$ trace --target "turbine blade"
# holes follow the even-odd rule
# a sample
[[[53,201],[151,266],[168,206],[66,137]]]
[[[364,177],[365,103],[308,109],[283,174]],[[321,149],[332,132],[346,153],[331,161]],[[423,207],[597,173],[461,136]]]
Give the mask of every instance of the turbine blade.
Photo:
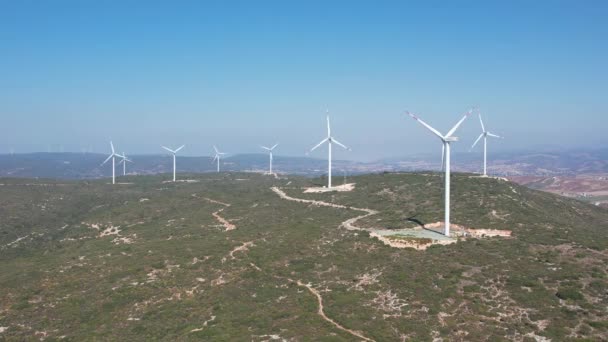
[[[279,144],[280,143],[276,143],[275,145],[270,148],[270,150],[272,150],[278,146]]]
[[[351,149],[341,143],[334,138],[332,136],[332,142],[333,142],[342,147],[345,149],[350,151]]]
[[[504,138],[502,137],[497,135],[489,132],[488,131],[487,135],[492,137],[499,138]]]
[[[102,162],[100,166],[102,166],[110,160],[114,155],[115,154],[111,154],[103,163]]]
[[[330,123],[329,114],[327,114],[327,125],[328,137],[332,136],[331,135]]]
[[[425,127],[430,130],[430,131],[441,139],[444,140],[444,136],[438,131],[419,118],[415,115],[409,112],[405,112]]]
[[[467,117],[471,114],[473,110],[471,108],[452,128],[446,135],[446,137],[448,137],[452,135]]]
[[[328,141],[329,138],[326,138],[324,139],[314,147],[310,150],[310,152],[314,151],[316,149],[324,143]]]
[[[178,149],[176,149],[174,153],[176,153],[181,150],[181,149],[185,147],[185,145],[180,146]]]
[[[219,152],[216,146],[214,144],[213,147],[216,153],[218,153]]]
[[[481,125],[483,133],[484,132],[486,132],[484,124],[481,117],[481,115],[479,112],[479,118]]]
[[[262,145],[260,145],[261,148],[266,150],[271,151],[272,149]]]
[[[176,152],[164,146],[161,146],[162,148],[172,153],[174,153]]]
[[[473,149],[482,137],[483,137],[484,133],[481,133],[477,139],[475,141],[471,147],[471,151]]]
[[[115,151],[112,141],[110,141],[111,149],[113,155],[115,152]]]

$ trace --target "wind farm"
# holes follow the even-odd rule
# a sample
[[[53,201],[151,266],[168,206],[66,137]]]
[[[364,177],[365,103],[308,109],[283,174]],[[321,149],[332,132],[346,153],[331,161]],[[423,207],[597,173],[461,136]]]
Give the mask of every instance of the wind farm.
[[[519,342],[608,341],[608,160],[606,80],[608,3],[592,0],[585,2],[364,2],[158,2],[7,1],[0,3],[0,35],[2,39],[0,110],[3,130],[0,139],[0,341],[249,341],[254,342],[345,341],[514,341]]]
[[[326,118],[327,134],[310,152],[327,144],[326,172],[315,176],[282,172],[279,177],[272,165],[277,144],[259,147],[264,151],[261,167],[236,171],[225,167],[226,154],[213,144],[213,170],[177,173],[177,155],[186,145],[174,149],[161,146],[171,157],[172,180],[125,169],[131,158],[116,152],[113,142],[101,167],[112,161],[112,183],[124,186],[112,187],[103,180],[49,180],[1,179],[0,202],[18,204],[11,209],[17,220],[7,225],[0,240],[0,254],[7,256],[0,285],[9,295],[2,298],[9,305],[0,323],[8,337],[38,336],[33,327],[51,337],[87,338],[92,334],[80,317],[71,315],[72,303],[61,298],[74,297],[80,309],[91,311],[87,319],[110,324],[100,335],[107,339],[138,338],[142,335],[147,339],[218,338],[294,339],[303,334],[313,339],[336,335],[345,340],[359,339],[369,341],[401,338],[406,331],[411,337],[444,336],[455,339],[463,334],[448,326],[466,330],[472,341],[492,333],[494,326],[502,327],[497,336],[518,340],[521,336],[554,337],[576,334],[600,338],[605,335],[602,309],[585,298],[604,298],[605,277],[598,266],[608,261],[608,242],[602,222],[608,221],[608,212],[601,207],[528,189],[501,177],[487,177],[487,137],[501,138],[487,130],[479,114],[481,131],[471,148],[484,139],[484,172],[481,178],[474,173],[452,171],[452,144],[461,140],[456,134],[476,109],[470,109],[444,134],[413,113],[405,113],[442,142],[440,170],[358,173],[340,166],[345,181],[340,186],[332,182],[332,144],[352,151],[333,136],[329,114]],[[22,259],[37,261],[40,247],[46,248],[44,267],[53,273],[52,283],[65,284],[79,278],[77,285],[49,288],[38,286],[49,279],[29,271],[27,290],[10,280],[22,273]],[[43,303],[46,315],[59,317],[61,323],[38,321],[29,313],[29,303]],[[309,314],[306,325],[298,319],[283,321],[280,332],[269,334],[274,315],[292,317]],[[122,174],[129,182],[116,183],[115,158],[122,164]],[[555,255],[548,243],[562,247],[565,240],[576,244]],[[563,311],[575,305],[586,305],[588,312],[571,314]],[[36,210],[21,214],[22,202],[34,203]],[[544,281],[540,282],[527,277],[531,268]],[[574,272],[584,275],[566,283],[562,282]],[[62,328],[69,320],[78,327],[69,331]],[[31,325],[20,325],[19,317],[29,317]],[[88,268],[96,270],[100,277],[91,280]],[[201,163],[202,159],[191,158],[183,163]],[[547,323],[550,317],[557,317],[559,324]],[[582,333],[581,323],[593,327]],[[406,135],[417,131],[409,124]],[[522,319],[527,324],[512,330]],[[250,317],[263,317],[241,325]],[[185,309],[193,319],[182,318]],[[493,312],[499,312],[502,318],[496,321]],[[378,314],[384,315],[381,322],[375,320]],[[348,318],[357,311],[359,319]],[[55,214],[48,216],[48,205]],[[543,267],[560,263],[561,267]]]

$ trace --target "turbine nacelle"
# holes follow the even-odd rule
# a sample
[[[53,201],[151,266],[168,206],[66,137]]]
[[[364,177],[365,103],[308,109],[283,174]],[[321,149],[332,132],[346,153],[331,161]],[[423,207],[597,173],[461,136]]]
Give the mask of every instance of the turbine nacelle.
[[[260,145],[261,148],[271,152],[280,144],[278,143],[277,143],[271,147],[267,147],[262,145]]]
[[[123,154],[122,155],[116,154],[116,156],[121,158],[121,162],[120,160],[119,164],[127,162],[134,162],[125,156],[127,155],[123,152]]]
[[[106,163],[111,159],[116,156],[121,157],[120,155],[116,153],[113,145],[112,141],[110,141],[111,149],[111,153],[107,158],[100,166],[102,166]]]
[[[178,152],[184,147],[186,146],[184,145],[181,146],[175,150],[170,149],[164,146],[161,146],[162,148],[171,153],[174,155]]]

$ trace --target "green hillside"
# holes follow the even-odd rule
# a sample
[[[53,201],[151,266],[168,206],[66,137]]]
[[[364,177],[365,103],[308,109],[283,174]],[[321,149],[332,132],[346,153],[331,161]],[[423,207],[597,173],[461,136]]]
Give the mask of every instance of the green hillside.
[[[362,214],[352,207],[379,211],[356,222],[359,227],[398,229],[443,220],[441,177],[436,174],[384,174],[349,177],[356,185],[354,191],[308,194],[300,189],[323,181],[296,177],[281,179],[254,174],[238,173],[232,174],[178,175],[196,182],[163,183],[167,175],[119,178],[120,185],[112,186],[105,180],[80,182],[10,179],[0,180],[0,340],[132,340],[287,341],[418,340],[535,340],[544,337],[555,341],[608,338],[608,210],[501,181],[454,174],[452,222],[468,227],[511,230],[511,238],[464,239],[452,245],[430,247],[424,251],[389,247],[363,231],[351,231],[340,226],[344,221]],[[276,186],[292,197],[341,204],[348,208],[331,208],[281,199],[271,188]]]

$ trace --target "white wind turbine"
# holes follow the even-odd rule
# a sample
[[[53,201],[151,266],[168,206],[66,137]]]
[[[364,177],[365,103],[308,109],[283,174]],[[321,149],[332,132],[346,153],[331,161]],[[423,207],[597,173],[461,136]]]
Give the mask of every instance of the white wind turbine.
[[[313,151],[326,142],[328,142],[328,188],[332,188],[332,182],[331,184],[332,178],[332,143],[335,143],[345,149],[350,151],[351,149],[347,147],[338,141],[333,137],[332,138],[331,134],[329,115],[327,115],[327,137],[309,151],[311,152]]]
[[[115,151],[112,141],[110,141],[111,149],[111,153],[109,156],[101,165],[102,166],[106,163],[111,159],[112,161],[112,184],[115,184],[115,157],[118,156],[120,157],[120,155],[116,154]]]
[[[122,155],[116,155],[122,158],[122,160],[118,163],[121,164],[122,162],[123,166],[123,176],[126,176],[126,163],[129,162],[133,162],[133,161],[127,158],[125,153],[124,151]]]
[[[227,153],[219,152],[219,151],[215,145],[213,145],[213,147],[215,151],[215,155],[212,162],[215,162],[217,159],[217,171],[219,174],[220,170],[220,160],[222,156],[226,154]]]
[[[176,153],[182,149],[186,145],[183,145],[181,146],[175,150],[172,150],[164,146],[161,146],[161,147],[169,152],[173,155],[173,182],[177,181],[176,180]]]
[[[479,118],[482,130],[482,132],[478,138],[476,139],[471,148],[472,150],[483,136],[484,149],[483,152],[484,152],[484,156],[483,161],[484,159],[483,172],[483,176],[487,176],[487,138],[488,136],[496,138],[503,138],[486,130],[481,117],[481,115],[479,112]]]
[[[273,154],[273,150],[280,144],[276,143],[275,145],[269,148],[270,147],[263,146],[259,146],[263,149],[267,150],[269,153],[269,174],[272,175],[272,170]]]
[[[434,134],[442,140],[442,169],[445,168],[445,178],[444,176],[445,184],[444,188],[445,204],[445,220],[444,235],[449,237],[450,231],[450,143],[453,142],[458,141],[458,138],[453,135],[457,129],[462,123],[472,112],[470,109],[448,132],[445,136],[438,131],[420,119],[414,114],[406,112],[412,117],[428,129]]]

